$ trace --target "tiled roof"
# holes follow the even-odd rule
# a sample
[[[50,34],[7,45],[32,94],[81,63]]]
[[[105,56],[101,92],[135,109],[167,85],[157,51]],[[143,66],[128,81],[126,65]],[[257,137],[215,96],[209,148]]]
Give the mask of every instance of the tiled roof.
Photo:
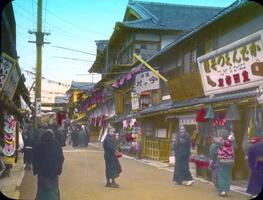
[[[74,89],[85,90],[89,90],[93,88],[95,84],[94,83],[86,82],[78,82],[72,81],[70,89]]]
[[[196,33],[200,31],[218,20],[222,18],[228,14],[232,12],[236,9],[243,6],[248,2],[250,2],[247,0],[238,0],[231,4],[230,6],[223,9],[219,12],[213,17],[205,21],[201,24],[200,24],[194,29],[183,35],[173,42],[169,44],[162,49],[146,61],[149,61],[157,57],[171,49],[180,43],[186,40]]]
[[[218,13],[223,8],[215,7],[200,6],[184,5],[173,4],[150,2],[146,2],[136,1],[129,4],[128,8],[132,9],[140,15],[142,19],[132,21],[128,21],[120,22],[119,24],[126,27],[132,28],[147,29],[170,30],[189,30],[206,21]]]
[[[167,111],[173,109],[183,108],[185,107],[192,106],[200,104],[206,104],[222,102],[229,101],[237,100],[245,98],[250,98],[255,97],[259,94],[257,90],[255,89],[253,90],[249,90],[238,92],[220,95],[220,96],[209,97],[197,98],[189,100],[187,100],[179,102],[173,102],[169,101],[167,102],[163,102],[159,104],[143,110],[143,111],[140,112],[141,115],[147,115],[145,114],[155,113],[163,111]]]

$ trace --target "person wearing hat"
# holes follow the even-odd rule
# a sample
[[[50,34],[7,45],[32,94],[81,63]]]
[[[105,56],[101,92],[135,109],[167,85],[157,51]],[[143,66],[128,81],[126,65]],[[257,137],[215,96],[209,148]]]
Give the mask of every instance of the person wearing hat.
[[[107,134],[103,142],[104,154],[105,163],[106,171],[106,181],[107,179],[106,187],[118,188],[120,186],[115,182],[115,178],[117,178],[118,177],[121,170],[119,162],[117,157],[116,156],[117,151],[116,146],[114,139],[115,130],[113,127],[109,126],[107,132]]]
[[[33,173],[38,176],[37,191],[36,200],[60,200],[59,184],[58,177],[61,173],[64,160],[64,158],[61,145],[58,143],[54,137],[54,133],[51,129],[47,129],[43,134],[39,145],[35,146],[33,150]]]
[[[189,167],[189,160],[191,152],[191,140],[189,135],[186,131],[184,126],[181,126],[179,132],[176,136],[176,138],[174,146],[175,160],[175,164],[173,180],[177,184],[183,184],[189,186],[193,184],[193,180]]]

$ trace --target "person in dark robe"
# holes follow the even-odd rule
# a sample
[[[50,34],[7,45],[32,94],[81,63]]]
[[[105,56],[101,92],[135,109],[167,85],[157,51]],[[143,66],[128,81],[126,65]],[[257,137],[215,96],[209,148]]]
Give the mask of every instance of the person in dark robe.
[[[25,166],[25,170],[30,170],[31,168],[32,161],[33,155],[33,138],[32,140],[31,136],[29,132],[26,132],[24,140],[24,145],[23,149],[24,155],[23,159]]]
[[[58,177],[61,173],[64,160],[64,158],[61,145],[55,140],[53,131],[49,129],[43,134],[40,144],[33,148],[33,173],[38,176],[37,191],[36,200],[59,200],[60,198],[59,185],[59,181]]]
[[[79,135],[78,140],[79,147],[83,148],[86,147],[86,137],[87,135],[86,134],[84,125],[82,125],[78,133],[78,137]]]
[[[248,151],[248,161],[251,173],[250,176],[247,189],[247,193],[251,194],[254,198],[255,197],[260,193],[263,188],[263,141],[260,142],[251,146]]]
[[[110,127],[108,127],[108,132],[103,142],[104,154],[105,163],[106,169],[106,181],[107,179],[106,187],[111,187],[116,188],[120,186],[115,182],[115,177],[116,179],[119,175],[121,171],[120,163],[119,162],[117,157],[116,156],[116,145],[114,139],[114,128]]]
[[[174,173],[173,180],[175,182],[178,184],[191,185],[193,184],[193,180],[189,167],[189,160],[191,152],[191,140],[189,135],[186,131],[184,127],[185,126],[181,126],[179,132],[176,137],[175,143],[174,143],[175,163]]]

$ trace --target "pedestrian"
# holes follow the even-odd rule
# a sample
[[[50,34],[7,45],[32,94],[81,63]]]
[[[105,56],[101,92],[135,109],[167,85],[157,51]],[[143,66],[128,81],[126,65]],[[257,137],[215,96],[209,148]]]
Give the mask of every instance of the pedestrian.
[[[73,144],[72,143],[72,127],[70,126],[68,126],[67,131],[68,146],[69,145]]]
[[[36,146],[33,150],[33,173],[38,176],[37,191],[36,200],[60,200],[59,183],[58,176],[61,175],[64,158],[61,145],[55,140],[53,131],[51,129],[47,129],[43,134],[40,144]]]
[[[232,174],[232,167],[234,163],[234,139],[233,135],[230,135],[228,131],[226,129],[222,129],[220,132],[222,142],[218,149],[218,168],[217,187],[220,196],[225,196],[228,194],[226,193],[230,191],[230,186]]]
[[[78,134],[79,138],[78,136],[78,141],[79,147],[83,148],[86,147],[86,136],[85,127],[83,124],[79,130]]]
[[[253,197],[253,198],[257,196],[261,191],[263,188],[263,141],[261,141],[257,143],[252,145],[249,149],[248,152],[248,161],[250,169],[250,176],[247,189],[247,193],[251,194]]]
[[[2,156],[2,149],[3,151],[1,144],[0,147],[0,178],[2,178],[5,174],[6,167],[4,162],[3,162],[2,158],[3,154]]]
[[[176,139],[174,145],[175,160],[175,164],[173,180],[177,184],[183,184],[189,186],[193,184],[193,180],[189,167],[189,160],[191,152],[191,140],[189,135],[186,131],[184,126],[181,126],[179,132],[176,136]]]
[[[33,155],[32,148],[33,150],[33,139],[32,139],[29,131],[28,130],[25,134],[24,143],[24,149],[23,147],[24,156],[23,158],[25,166],[25,170],[30,170],[31,168],[32,161]]]
[[[121,167],[118,159],[116,155],[117,155],[118,151],[117,153],[116,145],[114,141],[114,128],[110,126],[109,125],[107,132],[107,134],[103,142],[104,154],[105,163],[106,169],[106,181],[107,179],[106,187],[118,188],[119,186],[120,185],[115,182],[115,178],[117,178],[121,172]]]
[[[89,147],[88,146],[90,139],[90,129],[88,124],[86,127],[86,136],[85,147]]]
[[[218,187],[217,183],[218,175],[218,170],[219,166],[218,159],[218,150],[219,146],[223,143],[222,142],[220,137],[216,137],[213,139],[213,143],[210,145],[209,152],[211,160],[209,164],[209,169],[211,170],[212,176],[212,181],[214,184],[217,189]]]

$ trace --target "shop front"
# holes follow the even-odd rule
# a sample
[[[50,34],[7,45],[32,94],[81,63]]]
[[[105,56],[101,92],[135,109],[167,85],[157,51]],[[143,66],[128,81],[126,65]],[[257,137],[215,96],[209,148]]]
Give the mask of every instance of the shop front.
[[[19,137],[22,137],[19,133],[21,127],[20,123],[23,114],[19,108],[22,106],[20,101],[21,95],[25,97],[25,94],[20,94],[24,92],[23,91],[21,85],[23,81],[22,81],[18,65],[16,60],[10,56],[2,52],[1,57],[1,62],[0,69],[1,73],[0,80],[0,137],[1,145],[3,148],[3,156],[4,154],[3,160],[8,170],[16,163],[17,159],[19,143]]]

